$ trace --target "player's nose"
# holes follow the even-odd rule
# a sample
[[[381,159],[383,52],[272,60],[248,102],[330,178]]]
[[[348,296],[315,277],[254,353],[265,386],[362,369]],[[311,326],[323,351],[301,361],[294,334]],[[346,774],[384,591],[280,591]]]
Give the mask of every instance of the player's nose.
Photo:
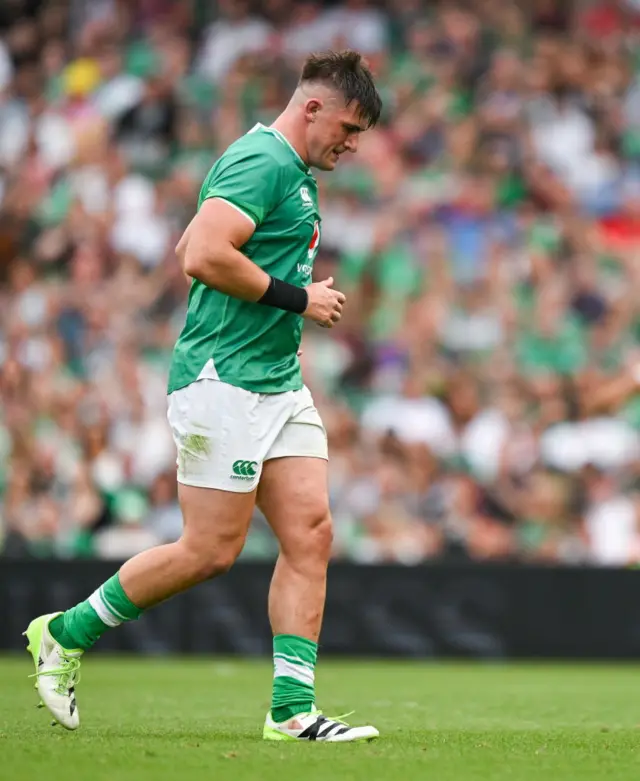
[[[346,150],[353,153],[357,152],[359,139],[358,135],[354,134],[347,138],[344,145]]]

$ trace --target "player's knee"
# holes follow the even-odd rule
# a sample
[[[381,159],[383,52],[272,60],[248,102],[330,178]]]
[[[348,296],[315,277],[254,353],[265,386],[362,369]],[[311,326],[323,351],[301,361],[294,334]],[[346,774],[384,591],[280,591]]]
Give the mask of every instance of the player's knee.
[[[195,548],[187,544],[183,545],[183,563],[190,579],[194,582],[202,582],[228,572],[236,561],[242,547],[240,543],[236,541],[230,542],[219,542],[216,546]]]
[[[294,536],[286,547],[291,557],[308,566],[315,562],[323,563],[328,561],[330,557],[333,543],[333,526],[330,514],[326,510],[311,518],[305,523],[299,525]]]
[[[231,569],[235,562],[239,552],[234,549],[224,549],[212,553],[210,560],[202,563],[200,570],[202,576],[202,580],[210,579],[226,573]]]
[[[315,537],[316,546],[320,555],[323,560],[329,560],[331,553],[334,539],[332,518],[327,512],[314,529],[313,533]]]
[[[209,558],[202,557],[194,564],[193,575],[194,579],[198,582],[202,582],[222,575],[229,571],[235,562],[237,556],[236,552],[226,551],[211,552]]]
[[[217,551],[214,557],[215,575],[223,574],[229,571],[235,563],[242,549],[243,545],[242,541],[235,541]]]
[[[333,547],[333,523],[329,514],[328,513],[317,527],[315,532],[317,540],[318,551],[323,561],[328,561],[331,557],[331,551]]]

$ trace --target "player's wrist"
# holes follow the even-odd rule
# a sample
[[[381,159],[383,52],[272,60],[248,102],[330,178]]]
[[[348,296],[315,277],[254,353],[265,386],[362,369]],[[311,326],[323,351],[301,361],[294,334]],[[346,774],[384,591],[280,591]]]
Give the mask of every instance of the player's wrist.
[[[269,286],[257,303],[292,312],[302,315],[308,307],[308,294],[306,289],[293,285],[277,278],[271,276]]]

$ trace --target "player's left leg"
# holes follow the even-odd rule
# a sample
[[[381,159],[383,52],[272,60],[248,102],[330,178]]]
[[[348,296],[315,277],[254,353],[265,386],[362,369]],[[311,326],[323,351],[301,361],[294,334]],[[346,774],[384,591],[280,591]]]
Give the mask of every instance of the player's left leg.
[[[328,500],[326,435],[307,389],[301,392],[301,409],[284,428],[264,464],[257,500],[279,541],[280,551],[269,592],[269,615],[274,637],[274,674],[272,707],[265,724],[264,737],[273,740],[304,739],[337,742],[372,739],[379,735],[374,727],[350,727],[338,719],[329,719],[317,711],[315,704],[314,673],[325,600],[327,568],[332,547],[332,525]]]

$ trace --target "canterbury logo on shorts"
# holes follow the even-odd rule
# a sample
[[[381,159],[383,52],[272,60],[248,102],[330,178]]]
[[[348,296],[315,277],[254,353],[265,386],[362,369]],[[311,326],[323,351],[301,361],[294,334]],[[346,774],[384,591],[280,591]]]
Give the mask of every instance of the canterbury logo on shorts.
[[[237,479],[250,479],[255,477],[258,465],[258,462],[246,460],[238,460],[233,463],[232,468],[233,473],[230,478]]]

